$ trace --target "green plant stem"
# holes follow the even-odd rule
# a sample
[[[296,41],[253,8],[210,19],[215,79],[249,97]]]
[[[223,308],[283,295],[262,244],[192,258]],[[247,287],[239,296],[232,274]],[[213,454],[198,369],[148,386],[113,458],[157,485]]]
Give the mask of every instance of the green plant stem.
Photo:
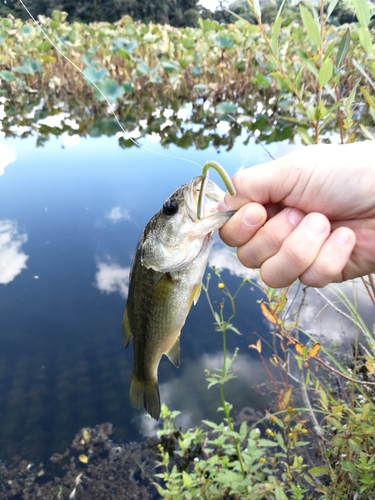
[[[230,414],[228,406],[225,399],[224,384],[220,383],[219,385],[220,389],[220,394],[222,406],[227,422],[229,428],[232,433],[233,431],[233,423]],[[226,373],[227,346],[226,343],[226,327],[222,328],[223,352],[223,360],[222,377],[225,377]],[[246,475],[245,468],[242,458],[240,445],[237,439],[235,439],[234,443],[236,450],[238,460],[240,465],[242,475],[245,479]]]

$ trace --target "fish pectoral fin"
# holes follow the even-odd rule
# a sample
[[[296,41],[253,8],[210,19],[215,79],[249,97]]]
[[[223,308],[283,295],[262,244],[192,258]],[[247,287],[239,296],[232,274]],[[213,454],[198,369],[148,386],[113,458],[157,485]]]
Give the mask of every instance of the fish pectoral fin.
[[[126,348],[129,344],[133,336],[130,325],[128,311],[127,306],[126,306],[123,317],[122,328],[122,336],[125,347]]]
[[[172,293],[177,281],[173,279],[169,273],[165,273],[157,283],[154,288],[152,295],[152,302],[155,304],[163,303],[168,296]]]
[[[166,355],[173,364],[178,368],[180,365],[180,337],[179,334],[176,340],[170,349],[165,353]]]

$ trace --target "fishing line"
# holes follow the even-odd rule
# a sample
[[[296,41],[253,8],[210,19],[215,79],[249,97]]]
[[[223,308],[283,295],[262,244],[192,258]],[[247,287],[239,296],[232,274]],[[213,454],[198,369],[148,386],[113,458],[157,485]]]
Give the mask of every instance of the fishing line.
[[[108,105],[111,112],[114,117],[116,122],[121,130],[130,141],[135,145],[146,151],[148,151],[158,155],[191,163],[200,167],[201,169],[201,165],[193,160],[160,152],[150,149],[145,146],[140,144],[131,137],[130,136],[129,132],[126,131],[122,125],[116,113],[114,108],[108,98],[92,79],[62,52],[51,39],[31,13],[24,3],[23,0],[19,0],[21,4],[27,13],[34,23],[59,54],[64,58],[92,84],[96,90],[98,90]]]

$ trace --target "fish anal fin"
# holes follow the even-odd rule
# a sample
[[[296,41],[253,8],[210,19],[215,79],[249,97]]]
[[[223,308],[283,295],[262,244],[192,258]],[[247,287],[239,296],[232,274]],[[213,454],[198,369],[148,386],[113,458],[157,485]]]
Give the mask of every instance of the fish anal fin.
[[[122,324],[122,336],[125,347],[126,348],[129,344],[133,336],[130,325],[129,319],[128,308],[126,307],[124,312]]]
[[[161,407],[159,389],[157,381],[147,381],[141,380],[133,373],[130,386],[130,404],[134,407],[138,409],[144,408],[155,420],[159,420]]]
[[[201,288],[202,286],[200,282],[197,286],[196,284],[192,289],[188,306],[188,311],[190,311],[192,305],[197,303],[198,300],[201,292]]]
[[[179,334],[176,340],[170,349],[165,353],[166,355],[173,364],[178,368],[180,365],[180,336]]]

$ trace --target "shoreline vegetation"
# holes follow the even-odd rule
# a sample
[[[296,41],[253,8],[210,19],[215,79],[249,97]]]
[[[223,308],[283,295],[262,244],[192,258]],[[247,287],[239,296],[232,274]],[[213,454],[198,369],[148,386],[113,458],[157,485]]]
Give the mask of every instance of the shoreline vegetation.
[[[111,111],[92,81],[98,86],[112,104],[127,130],[131,130],[139,124],[132,124],[128,116],[130,108],[137,104],[147,112],[159,106],[177,108],[183,103],[205,103],[206,109],[213,106],[216,122],[223,118],[231,127],[263,132],[267,128],[264,141],[291,139],[298,134],[306,144],[328,141],[336,130],[342,143],[368,137],[367,128],[372,126],[375,115],[374,87],[375,55],[372,44],[371,13],[358,6],[360,22],[337,27],[327,23],[332,12],[300,5],[301,21],[290,17],[283,19],[283,10],[274,24],[262,24],[260,11],[253,10],[258,24],[252,24],[236,15],[232,15],[233,23],[224,25],[212,20],[199,19],[199,28],[176,28],[166,25],[143,24],[126,15],[115,23],[67,23],[67,13],[54,11],[52,17],[38,16],[39,24],[57,47],[90,78],[91,82],[81,75],[71,63],[59,54],[31,20],[24,22],[10,15],[0,20],[0,35],[2,50],[0,61],[1,94],[6,115],[1,122],[6,136],[16,135],[15,126],[23,124],[38,132],[40,128],[34,125],[38,117],[62,111],[72,112],[78,124],[78,133],[86,133],[93,114],[111,119]],[[21,109],[39,108],[35,116],[20,116]],[[284,130],[280,137],[272,137],[272,128]],[[113,125],[113,133],[119,131],[118,125]],[[204,116],[199,111],[196,122]],[[168,127],[161,136],[168,134]]]
[[[282,2],[273,23],[264,25],[259,1],[249,0],[249,7],[256,24],[252,24],[236,15],[230,25],[200,18],[198,28],[180,28],[135,22],[126,16],[116,23],[67,23],[65,13],[54,12],[51,19],[41,16],[38,21],[57,46],[95,82],[113,104],[126,130],[135,131],[146,116],[146,123],[139,135],[156,131],[164,148],[173,142],[183,148],[194,144],[202,150],[218,138],[187,130],[177,113],[186,102],[192,105],[191,124],[207,123],[212,131],[220,119],[229,123],[225,137],[230,147],[243,128],[265,144],[278,140],[294,141],[298,137],[306,144],[334,141],[344,143],[374,138],[375,108],[375,56],[371,4],[365,0],[353,0],[351,6],[358,22],[337,27],[329,23],[338,1],[299,5],[299,18],[284,17]],[[374,495],[375,379],[375,341],[373,328],[368,327],[358,313],[356,293],[365,294],[370,304],[375,306],[375,283],[373,275],[362,278],[360,292],[353,289],[353,301],[336,286],[323,295],[326,305],[351,322],[354,341],[353,352],[342,360],[334,350],[321,345],[300,323],[300,311],[305,306],[303,298],[297,312],[290,308],[290,289],[275,290],[254,282],[265,296],[259,305],[266,319],[272,326],[270,342],[275,352],[269,361],[262,359],[262,340],[248,347],[256,350],[264,364],[271,363],[269,386],[275,395],[275,409],[258,420],[236,422],[231,413],[232,407],[225,397],[225,383],[235,375],[231,368],[237,353],[230,356],[226,350],[226,335],[235,331],[235,294],[227,289],[219,270],[214,270],[226,304],[211,304],[208,293],[209,277],[205,289],[217,330],[223,337],[223,367],[206,375],[209,386],[217,385],[220,391],[220,424],[204,421],[202,426],[185,431],[178,429],[175,419],[178,413],[163,407],[158,456],[159,462],[157,491],[163,499],[310,500],[315,498],[335,500],[365,500]],[[23,138],[36,133],[41,145],[51,134],[114,135],[119,130],[101,96],[50,44],[33,24],[9,16],[0,20],[2,51],[0,72],[3,113],[2,130],[6,137],[18,136],[21,125]],[[81,430],[78,439],[82,454],[70,464],[90,463],[90,442],[93,437]],[[41,123],[44,117],[66,113],[61,126],[52,127]],[[68,488],[82,487],[81,478],[72,474]],[[171,109],[170,124],[166,125],[162,110]],[[119,138],[122,148],[133,145],[125,138]],[[18,494],[6,498],[35,498]],[[320,362],[321,370],[310,369]],[[114,451],[109,444],[108,456]]]

